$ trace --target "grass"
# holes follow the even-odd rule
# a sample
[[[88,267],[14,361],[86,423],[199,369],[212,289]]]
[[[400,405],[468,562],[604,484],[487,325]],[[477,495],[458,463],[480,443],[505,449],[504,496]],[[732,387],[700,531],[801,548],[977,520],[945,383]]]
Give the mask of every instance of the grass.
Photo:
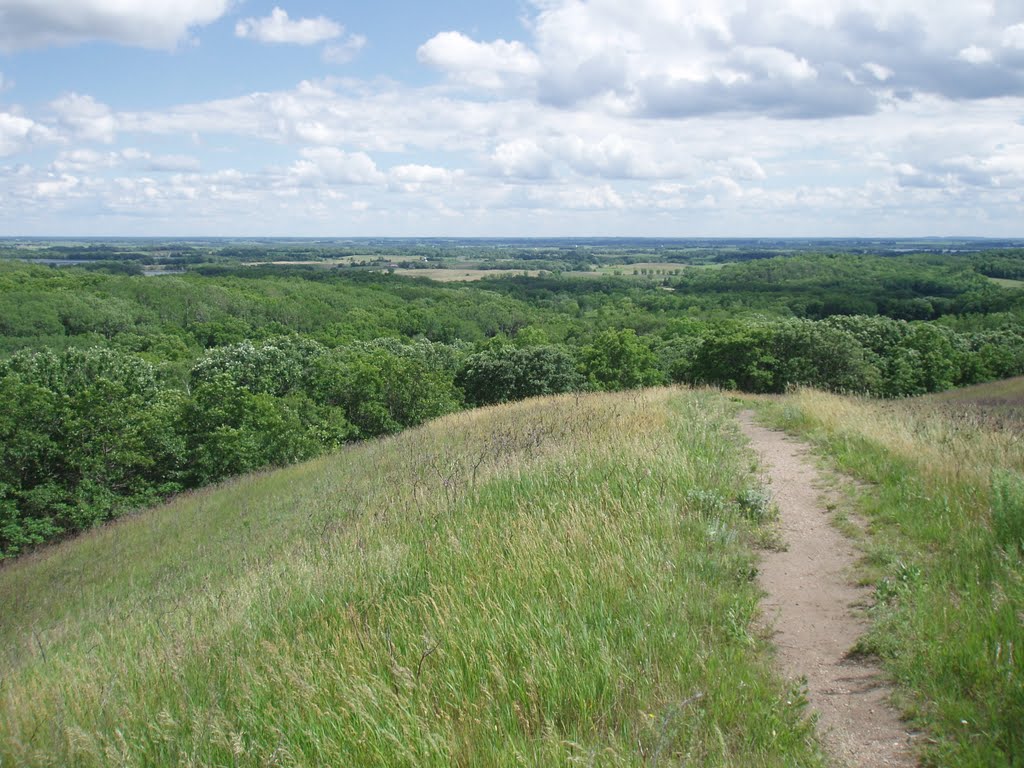
[[[1024,288],[1024,281],[1014,279],[990,277],[988,279],[992,282],[1005,288],[1017,289]]]
[[[756,483],[724,397],[711,393],[652,392],[550,398],[453,415],[412,431],[288,469],[243,478],[191,495],[0,568],[0,765],[666,766],[671,765],[824,766],[799,690],[787,689],[771,670],[769,648],[751,629],[758,605],[754,543],[761,533]]]
[[[986,399],[1000,386],[951,396],[886,403],[803,391],[761,407],[776,423],[811,439],[840,469],[867,483],[860,492],[860,507],[870,521],[866,569],[877,585],[872,628],[861,644],[863,651],[879,655],[901,689],[901,701],[913,721],[925,731],[924,763],[935,766],[1024,766],[1024,450],[1019,423],[983,410],[963,411],[963,404]],[[1019,388],[1019,382],[1002,385],[1008,392]]]

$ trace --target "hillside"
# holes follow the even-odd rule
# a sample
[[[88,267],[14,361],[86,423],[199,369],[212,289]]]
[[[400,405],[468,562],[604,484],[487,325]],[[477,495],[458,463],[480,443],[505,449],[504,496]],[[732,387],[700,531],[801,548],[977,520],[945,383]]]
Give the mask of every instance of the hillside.
[[[767,535],[757,525],[768,513],[723,396],[661,390],[638,394],[566,396],[452,415],[418,429],[280,471],[243,477],[119,522],[0,568],[3,697],[0,701],[0,763],[16,765],[532,765],[678,763],[754,765],[822,764],[796,691],[787,691],[767,664],[766,645],[750,630],[758,602],[752,544]]]
[[[827,765],[797,674],[787,684],[777,668],[756,578],[768,548],[783,546],[760,469],[738,431],[736,398],[712,392],[658,389],[614,394],[564,395],[451,414],[421,427],[284,469],[243,476],[129,517],[0,566],[0,765],[463,765]],[[1018,422],[945,399],[988,402],[1007,382],[980,391],[896,401],[842,397],[803,389],[782,397],[744,398],[768,421],[805,440],[834,472],[836,522],[865,556],[853,575],[872,590],[865,599],[870,627],[850,652],[879,660],[896,687],[895,704],[918,735],[912,743],[925,766],[1014,766],[1024,760],[1024,623],[1024,452]]]

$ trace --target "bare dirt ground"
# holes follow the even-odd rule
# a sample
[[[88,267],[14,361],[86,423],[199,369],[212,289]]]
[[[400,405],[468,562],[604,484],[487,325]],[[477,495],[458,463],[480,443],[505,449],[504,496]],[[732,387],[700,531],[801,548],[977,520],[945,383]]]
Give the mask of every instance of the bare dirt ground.
[[[759,459],[780,514],[779,529],[786,551],[764,553],[758,580],[767,594],[762,607],[778,651],[778,661],[785,676],[790,679],[806,678],[810,708],[818,714],[818,729],[826,746],[839,764],[854,766],[913,766],[911,736],[887,701],[891,691],[878,667],[861,658],[849,658],[848,653],[868,626],[858,609],[869,595],[852,583],[852,568],[858,557],[853,545],[832,524],[821,498],[821,476],[809,458],[807,448],[783,433],[757,425],[748,410],[738,418]]]

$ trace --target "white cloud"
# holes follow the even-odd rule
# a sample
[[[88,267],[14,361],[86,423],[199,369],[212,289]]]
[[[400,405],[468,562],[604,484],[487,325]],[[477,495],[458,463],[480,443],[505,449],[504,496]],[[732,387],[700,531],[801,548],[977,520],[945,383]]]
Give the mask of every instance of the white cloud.
[[[473,85],[488,88],[500,87],[517,78],[536,77],[540,72],[540,65],[536,54],[519,41],[506,41],[501,39],[490,42],[477,42],[459,32],[448,31],[437,34],[418,49],[417,56],[421,62],[444,72],[453,79]]]
[[[59,198],[67,196],[78,188],[81,183],[79,178],[71,175],[62,174],[44,181],[40,181],[34,185],[34,191],[36,196],[40,198]]]
[[[781,78],[796,81],[814,79],[818,73],[808,62],[805,58],[799,57],[788,51],[777,47],[766,46],[762,47],[739,47],[736,52],[737,58],[744,63],[746,69],[756,71],[766,77],[771,78]],[[744,74],[737,73],[736,77],[741,80],[745,78]]]
[[[384,180],[384,174],[380,172],[372,158],[362,152],[349,153],[333,147],[303,148],[300,153],[303,159],[296,162],[290,169],[290,174],[301,183],[315,183],[320,182],[346,184],[373,184]]]
[[[732,175],[745,180],[757,181],[766,179],[767,175],[760,163],[756,159],[749,157],[736,157],[730,159],[726,164]]]
[[[147,171],[178,172],[198,171],[201,166],[200,160],[190,155],[182,154],[173,154],[155,155],[149,152],[135,148],[127,148],[120,153],[120,157]]]
[[[51,138],[51,133],[48,129],[29,118],[20,115],[7,112],[0,112],[0,156],[6,156],[15,154],[25,149],[27,145],[36,140],[43,140]]]
[[[120,164],[122,160],[122,155],[115,152],[103,153],[90,149],[61,150],[52,164],[52,169],[58,173],[76,173],[91,172],[114,167]]]
[[[548,153],[538,145],[536,141],[528,138],[518,138],[498,144],[490,158],[490,163],[501,176],[529,179],[541,179],[550,177],[552,173],[552,159]]]
[[[455,171],[440,167],[422,164],[405,164],[392,167],[389,172],[389,180],[392,188],[411,193],[443,185],[449,185],[462,176],[461,172]]]
[[[337,64],[342,64],[347,63],[354,59],[365,46],[367,42],[366,36],[361,35],[350,35],[339,44],[332,44],[325,47],[323,53],[323,58],[325,62]]]
[[[971,45],[959,51],[956,58],[962,61],[972,64],[983,64],[993,62],[993,56],[990,50],[975,45]]]
[[[1002,45],[1009,48],[1024,49],[1024,23],[1020,23],[1006,28],[1003,32],[1001,39]]]
[[[9,51],[53,45],[67,45],[93,40],[103,40],[131,46],[170,49],[186,38],[192,29],[209,24],[218,19],[228,10],[232,0],[1,0],[0,5],[0,50]]]
[[[340,37],[344,32],[344,27],[336,22],[324,16],[314,18],[290,19],[287,12],[279,7],[274,7],[269,16],[261,18],[249,18],[238,21],[235,27],[235,34],[242,38],[251,38],[264,43],[285,43],[303,45],[312,45]]]
[[[595,186],[575,186],[548,188],[537,188],[530,191],[527,196],[528,206],[556,211],[560,210],[575,211],[603,211],[624,209],[626,204],[621,195],[609,184]]]
[[[1024,19],[1005,2],[998,17],[977,10],[989,0],[931,8],[905,0],[774,0],[770,5],[736,0],[530,0],[522,41],[479,42],[457,31],[434,36],[418,49],[419,60],[441,74],[431,86],[335,78],[145,111],[112,108],[90,96],[71,92],[33,114],[13,105],[0,110],[0,154],[16,158],[0,165],[0,232],[38,231],[179,232],[267,234],[355,232],[409,234],[793,234],[906,234],[914,230],[1019,235],[1024,213],[1024,93],[1020,93]],[[352,41],[343,32],[321,51],[325,61]]]
[[[878,81],[884,83],[893,77],[895,73],[887,67],[873,62],[867,62],[862,66],[866,70]]]
[[[117,118],[108,106],[95,100],[92,96],[75,93],[64,94],[49,104],[57,117],[58,122],[61,127],[79,139],[104,143],[112,143],[119,127]]]
[[[419,60],[443,71],[452,81],[492,89],[510,85],[536,90],[543,102],[567,109],[588,105],[619,113],[671,118],[735,112],[810,119],[877,113],[893,88],[903,97],[917,93],[937,93],[956,100],[1024,94],[1024,80],[1011,62],[1001,62],[991,52],[991,43],[1016,44],[1019,24],[1003,29],[991,2],[948,4],[936,9],[918,0],[829,0],[821,3],[796,0],[750,3],[745,0],[602,0],[533,0],[534,14],[527,24],[532,40],[480,42],[456,31],[442,32],[420,47]],[[974,64],[993,63],[998,76],[975,77],[954,71],[957,58]],[[872,77],[859,79],[854,73],[864,70]]]
[[[685,175],[689,172],[689,163],[685,153],[677,151],[672,142],[655,145],[626,138],[616,132],[595,140],[588,140],[572,134],[554,143],[554,155],[565,161],[572,170],[583,175],[614,179],[669,178]]]

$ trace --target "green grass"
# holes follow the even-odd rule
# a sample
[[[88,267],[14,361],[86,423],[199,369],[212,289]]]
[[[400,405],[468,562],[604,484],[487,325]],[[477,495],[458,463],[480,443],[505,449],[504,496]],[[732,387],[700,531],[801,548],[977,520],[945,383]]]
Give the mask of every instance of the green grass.
[[[1024,766],[1024,445],[1019,428],[1013,424],[968,416],[932,398],[889,403],[803,392],[762,406],[777,423],[810,439],[842,470],[865,482],[859,497],[860,506],[870,522],[865,572],[877,584],[872,629],[861,644],[862,650],[879,655],[901,689],[901,700],[910,716],[924,732],[924,763],[933,766]],[[991,386],[983,393],[987,398],[1000,386]],[[970,399],[978,394],[963,392],[958,399]],[[1002,388],[1012,390],[1020,383],[1007,382]]]
[[[1024,288],[1024,281],[1012,279],[989,277],[988,279],[992,282],[1005,288],[1017,289]]]
[[[825,765],[797,690],[788,690],[773,673],[767,644],[751,629],[758,603],[754,541],[764,534],[746,502],[756,487],[726,400],[717,394],[663,391],[552,398],[453,415],[413,431],[281,471],[246,477],[186,497],[0,568],[0,765],[261,765],[413,766],[708,765],[767,766]]]

